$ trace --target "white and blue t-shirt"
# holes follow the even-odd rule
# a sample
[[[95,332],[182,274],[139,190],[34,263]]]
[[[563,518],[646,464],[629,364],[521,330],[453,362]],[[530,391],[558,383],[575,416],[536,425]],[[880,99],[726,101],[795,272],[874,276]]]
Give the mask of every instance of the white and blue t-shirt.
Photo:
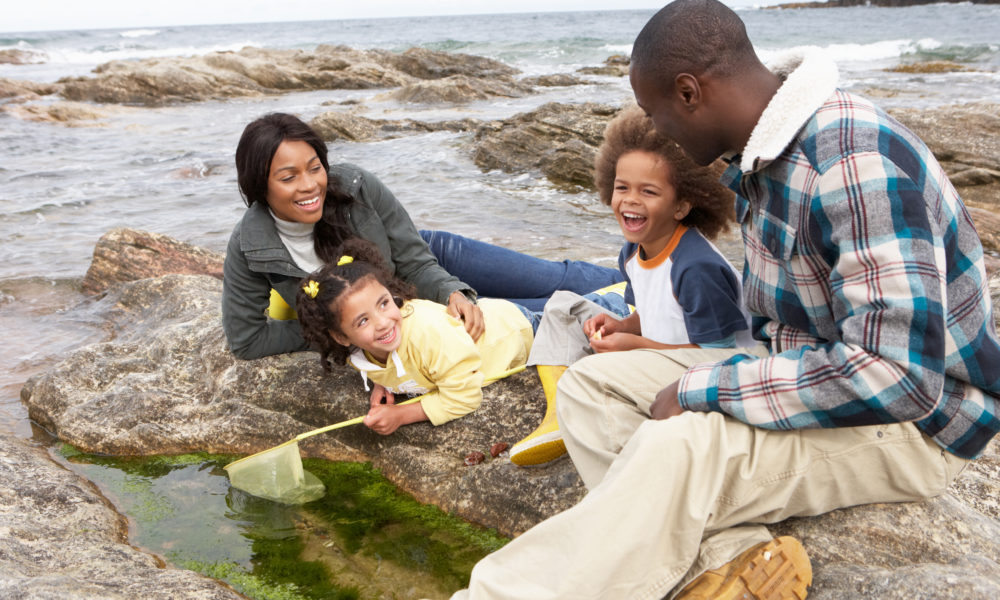
[[[638,244],[627,243],[619,255],[619,266],[627,281],[626,298],[639,312],[642,336],[664,344],[693,344],[718,347],[751,347],[758,343],[751,337],[749,317],[743,301],[740,275],[715,246],[696,229],[679,225],[666,247],[655,257],[642,257]]]

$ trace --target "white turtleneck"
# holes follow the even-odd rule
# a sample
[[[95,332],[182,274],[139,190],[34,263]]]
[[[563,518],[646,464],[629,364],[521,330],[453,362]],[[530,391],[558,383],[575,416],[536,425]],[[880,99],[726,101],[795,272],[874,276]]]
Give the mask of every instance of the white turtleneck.
[[[270,214],[274,220],[279,237],[288,250],[297,266],[307,272],[311,272],[320,268],[322,264],[315,251],[314,242],[314,224],[286,221],[279,218],[269,209]]]

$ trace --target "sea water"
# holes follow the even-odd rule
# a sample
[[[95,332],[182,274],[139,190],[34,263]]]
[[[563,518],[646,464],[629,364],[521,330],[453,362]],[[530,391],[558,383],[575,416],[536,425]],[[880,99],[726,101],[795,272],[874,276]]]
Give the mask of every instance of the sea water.
[[[233,151],[244,124],[269,111],[293,112],[308,120],[346,100],[360,101],[361,115],[383,119],[498,119],[529,111],[548,101],[624,103],[632,97],[626,78],[587,76],[587,85],[545,89],[534,95],[441,106],[406,105],[374,99],[382,90],[329,90],[156,107],[97,106],[108,115],[81,127],[21,120],[14,111],[0,111],[0,330],[5,334],[0,356],[0,432],[47,443],[47,437],[32,426],[18,397],[22,382],[80,345],[105,340],[106,334],[90,302],[76,291],[99,237],[114,226],[156,231],[220,252],[244,209],[236,188]],[[106,61],[193,55],[250,47],[314,49],[319,43],[402,51],[413,46],[492,57],[519,69],[524,76],[574,72],[581,67],[599,65],[611,55],[628,53],[635,36],[654,11],[593,12],[382,19],[18,33],[0,31],[0,49],[18,49],[34,58],[31,65],[0,65],[0,77],[49,83],[68,76],[87,76]],[[865,7],[789,10],[740,10],[753,43],[765,61],[793,48],[818,47],[839,62],[843,86],[875,96],[883,106],[928,107],[965,102],[1000,102],[1000,5],[943,4],[900,8]],[[331,161],[351,161],[377,174],[399,198],[419,227],[445,229],[547,258],[579,258],[613,266],[622,238],[609,211],[592,192],[554,187],[537,173],[482,172],[472,161],[468,134],[440,132],[370,142],[330,144]],[[885,71],[899,64],[934,60],[957,61],[969,71],[912,75]],[[205,477],[201,484],[215,490],[218,482]],[[0,99],[0,108],[12,108],[10,100]],[[190,477],[213,472],[208,466]]]

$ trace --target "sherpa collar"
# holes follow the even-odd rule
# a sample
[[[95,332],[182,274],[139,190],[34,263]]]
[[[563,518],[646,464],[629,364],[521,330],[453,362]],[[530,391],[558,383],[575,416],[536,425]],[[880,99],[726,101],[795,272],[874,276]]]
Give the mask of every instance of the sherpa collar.
[[[802,127],[836,90],[839,76],[836,64],[818,49],[803,50],[792,50],[781,53],[768,64],[768,68],[784,81],[761,115],[743,151],[740,165],[742,172],[750,172],[776,159],[791,142]]]

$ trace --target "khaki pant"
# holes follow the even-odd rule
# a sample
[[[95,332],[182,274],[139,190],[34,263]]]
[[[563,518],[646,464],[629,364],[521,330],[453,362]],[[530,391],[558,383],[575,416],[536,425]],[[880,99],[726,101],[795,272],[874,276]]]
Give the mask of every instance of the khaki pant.
[[[568,449],[591,491],[578,505],[542,522],[475,565],[469,589],[458,592],[452,599],[529,600],[554,599],[660,599],[674,592],[703,571],[720,566],[750,546],[772,537],[762,525],[795,516],[817,515],[842,507],[866,503],[916,500],[941,494],[968,462],[945,451],[909,423],[836,429],[772,431],[751,427],[719,413],[686,413],[664,421],[648,420],[648,408],[658,390],[678,378],[685,365],[701,361],[706,350],[638,351],[594,355],[574,364],[560,380],[557,407]]]

